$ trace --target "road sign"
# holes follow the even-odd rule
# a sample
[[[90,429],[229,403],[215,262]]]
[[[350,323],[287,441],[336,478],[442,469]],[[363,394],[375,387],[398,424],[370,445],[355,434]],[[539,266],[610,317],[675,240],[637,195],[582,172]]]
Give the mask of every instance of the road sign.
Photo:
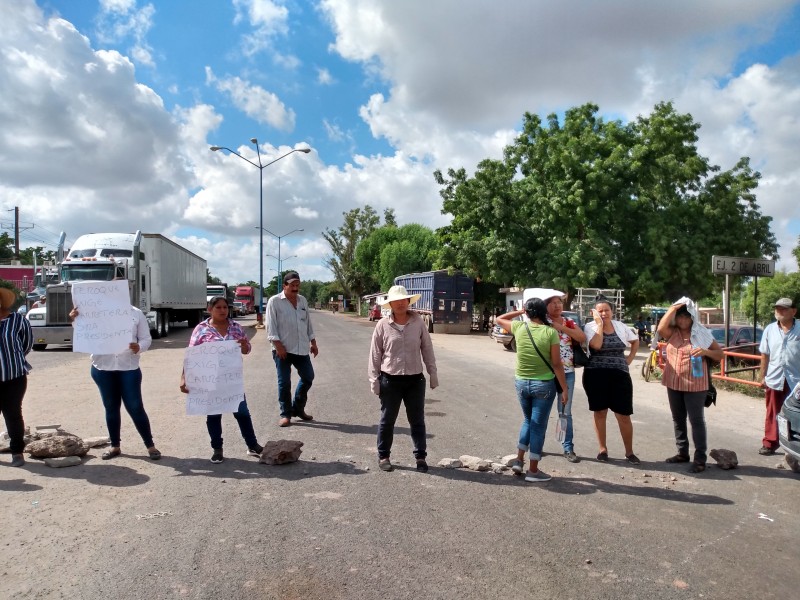
[[[720,274],[759,277],[773,277],[775,273],[775,260],[760,259],[741,257],[712,256],[712,274]]]

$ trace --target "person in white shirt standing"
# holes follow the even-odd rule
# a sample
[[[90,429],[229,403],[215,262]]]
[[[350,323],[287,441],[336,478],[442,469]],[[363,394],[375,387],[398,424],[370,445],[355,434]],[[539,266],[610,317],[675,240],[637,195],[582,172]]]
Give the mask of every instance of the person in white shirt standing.
[[[101,455],[103,460],[108,460],[121,455],[121,405],[124,405],[143,441],[152,460],[160,460],[161,454],[154,445],[149,419],[144,407],[141,390],[142,374],[139,366],[141,353],[147,350],[151,346],[152,340],[146,318],[139,308],[131,306],[134,329],[133,340],[129,345],[128,349],[121,353],[104,355],[91,354],[91,375],[99,389],[105,409],[106,423],[112,447]],[[80,313],[74,308],[69,314],[72,320]]]
[[[284,275],[282,292],[271,297],[268,302],[266,310],[267,314],[268,339],[273,345],[273,357],[277,371],[280,418],[279,425],[283,427],[290,426],[292,416],[305,421],[313,420],[313,416],[305,412],[308,392],[313,383],[314,373],[310,355],[317,356],[318,350],[312,325],[307,300],[299,294],[300,276],[296,271],[289,271]],[[294,365],[300,379],[292,399],[291,388],[291,369]]]

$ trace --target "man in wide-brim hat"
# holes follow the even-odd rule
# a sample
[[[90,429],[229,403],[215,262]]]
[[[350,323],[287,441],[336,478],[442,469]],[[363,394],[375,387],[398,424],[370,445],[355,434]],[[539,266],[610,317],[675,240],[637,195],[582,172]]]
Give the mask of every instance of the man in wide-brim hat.
[[[425,323],[421,316],[408,307],[419,300],[421,294],[410,294],[404,286],[397,285],[390,288],[382,305],[391,307],[390,314],[378,322],[373,333],[370,351],[368,374],[372,392],[381,399],[381,415],[377,443],[380,470],[393,471],[390,458],[394,428],[401,404],[405,404],[407,417],[410,425],[417,471],[428,472],[425,422],[424,418],[425,382],[423,371],[423,362],[429,376],[431,389],[438,387],[438,378],[432,342]]]

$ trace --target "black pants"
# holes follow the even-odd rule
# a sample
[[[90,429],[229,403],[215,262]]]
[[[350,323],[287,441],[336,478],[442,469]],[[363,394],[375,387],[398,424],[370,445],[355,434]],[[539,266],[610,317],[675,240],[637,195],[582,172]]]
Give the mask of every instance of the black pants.
[[[689,456],[689,445],[687,425],[687,415],[692,431],[692,439],[695,447],[694,462],[700,464],[706,464],[707,439],[706,426],[704,418],[704,405],[707,392],[705,390],[700,392],[683,392],[667,388],[668,397],[673,420],[677,450],[680,455]]]
[[[10,450],[12,454],[21,454],[25,448],[24,437],[24,423],[21,410],[22,402],[27,386],[27,375],[12,380],[0,382],[0,411],[4,416],[6,427],[10,440]]]
[[[381,372],[380,385],[381,417],[378,432],[377,444],[379,459],[389,458],[393,441],[394,428],[400,409],[401,403],[405,403],[407,417],[411,430],[411,435],[414,446],[414,456],[418,459],[423,459],[427,456],[426,447],[426,431],[424,417],[425,388],[426,380],[422,374],[393,376]]]

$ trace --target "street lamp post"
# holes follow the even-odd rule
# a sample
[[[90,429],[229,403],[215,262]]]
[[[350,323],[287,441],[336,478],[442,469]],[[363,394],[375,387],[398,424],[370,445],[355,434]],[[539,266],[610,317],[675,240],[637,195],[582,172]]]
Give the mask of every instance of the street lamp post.
[[[267,163],[262,163],[259,146],[257,138],[251,138],[250,140],[256,147],[258,159],[258,164],[252,161],[233,150],[227,147],[217,146],[211,146],[210,150],[214,152],[221,150],[226,150],[244,160],[248,163],[259,169],[260,181],[260,207],[259,228],[261,231],[260,235],[259,266],[259,301],[257,311],[257,319],[259,324],[263,324],[263,315],[262,311],[263,303],[263,260],[264,254],[263,231],[266,231],[263,227],[263,169],[286,157],[296,152],[308,153],[312,150],[309,148],[297,148]]]
[[[294,255],[281,259],[280,257],[269,254],[267,254],[264,256],[273,258],[278,260],[279,270],[277,271],[279,274],[283,274],[283,262],[285,262],[292,258],[295,258],[299,255]]]
[[[282,239],[296,232],[303,232],[305,229],[295,229],[285,234],[279,236],[270,231],[262,226],[260,229],[276,238],[278,241],[278,256],[272,258],[277,258],[279,265],[279,269],[282,273],[281,249]]]

